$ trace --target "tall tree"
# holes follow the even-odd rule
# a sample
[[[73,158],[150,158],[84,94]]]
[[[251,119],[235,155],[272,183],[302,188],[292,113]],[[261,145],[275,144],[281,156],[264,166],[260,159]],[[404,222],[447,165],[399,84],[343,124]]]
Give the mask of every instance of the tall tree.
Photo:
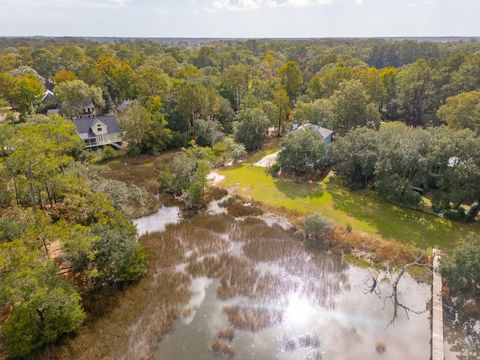
[[[380,116],[377,104],[370,102],[365,90],[360,81],[356,80],[341,82],[339,88],[330,99],[332,106],[332,110],[334,118],[333,127],[340,134],[345,134],[351,129],[366,126],[372,128],[378,128],[380,120]]]
[[[277,121],[277,135],[279,138],[282,134],[284,129],[285,123],[289,120],[290,116],[290,103],[289,98],[287,92],[283,89],[277,89],[274,94],[273,102],[275,106]]]
[[[299,94],[303,83],[303,78],[300,70],[296,62],[292,61],[288,61],[280,67],[279,72],[279,76],[281,80],[282,85],[291,101],[294,102]]]
[[[400,104],[402,113],[409,125],[418,126],[427,124],[431,120],[433,110],[432,103],[432,97],[434,90],[432,79],[432,70],[428,63],[424,60],[420,60],[404,67],[399,71],[397,79],[398,89],[398,97]]]

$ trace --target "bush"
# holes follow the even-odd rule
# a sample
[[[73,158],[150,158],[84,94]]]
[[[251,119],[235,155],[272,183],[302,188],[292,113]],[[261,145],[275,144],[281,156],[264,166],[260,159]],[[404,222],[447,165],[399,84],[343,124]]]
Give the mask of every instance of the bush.
[[[449,209],[444,212],[443,215],[446,218],[454,221],[458,221],[460,222],[465,220],[466,218],[466,213],[464,208],[462,207],[460,207],[456,209]]]
[[[353,229],[351,224],[349,222],[346,227],[346,229],[347,233],[351,233]]]
[[[278,176],[279,173],[281,168],[280,169],[280,165],[277,163],[275,163],[268,168],[268,172],[273,176]]]
[[[436,213],[441,213],[445,211],[450,209],[450,202],[448,198],[445,194],[439,193],[435,193],[433,197],[431,202],[432,204],[432,210]]]
[[[314,214],[307,217],[304,223],[303,229],[304,231],[304,239],[310,242],[315,242],[322,238],[331,228],[331,224],[318,214]]]
[[[80,297],[73,287],[65,285],[65,287],[57,287],[44,292],[39,292],[31,299],[16,306],[6,321],[2,326],[0,332],[0,338],[6,349],[10,357],[15,357],[27,355],[33,350],[41,347],[46,344],[54,341],[61,335],[75,330],[83,323],[85,316],[80,304]]]
[[[122,281],[132,281],[137,279],[144,274],[147,267],[148,261],[148,256],[141,244],[138,244],[134,252],[134,255],[129,258],[124,264],[122,268],[119,272],[118,278]]]
[[[117,152],[110,146],[107,146],[103,148],[102,153],[102,160],[108,160],[112,159],[117,156]]]
[[[402,178],[397,174],[390,174],[377,178],[376,185],[376,189],[380,195],[388,201],[402,206],[415,207],[420,203],[421,199],[421,195],[416,191],[412,187],[410,183],[407,179]]]
[[[478,285],[480,282],[480,236],[471,234],[462,241],[448,258],[443,258],[441,262],[441,266],[440,270],[443,275],[451,286],[457,289],[468,290],[476,290]]]

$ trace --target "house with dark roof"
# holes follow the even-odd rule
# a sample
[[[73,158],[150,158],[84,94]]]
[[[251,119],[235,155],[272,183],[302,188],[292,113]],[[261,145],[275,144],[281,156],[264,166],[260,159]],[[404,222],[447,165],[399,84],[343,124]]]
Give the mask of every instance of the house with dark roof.
[[[84,142],[87,149],[95,150],[107,146],[111,146],[120,149],[122,146],[121,130],[117,118],[112,115],[101,116],[89,115],[87,116],[83,116],[72,120],[76,127],[78,133],[80,137]]]
[[[333,136],[334,132],[332,130],[315,125],[315,124],[308,123],[306,124],[305,124],[295,128],[294,131],[300,131],[309,129],[318,133],[321,135],[324,141],[327,145],[331,144],[333,140]]]

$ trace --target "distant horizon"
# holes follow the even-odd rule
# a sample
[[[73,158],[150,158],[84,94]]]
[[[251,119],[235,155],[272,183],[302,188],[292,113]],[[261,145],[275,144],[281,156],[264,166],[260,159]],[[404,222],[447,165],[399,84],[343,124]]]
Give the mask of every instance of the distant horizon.
[[[165,39],[227,39],[225,40],[236,39],[240,40],[247,39],[255,39],[259,40],[266,39],[283,39],[302,40],[341,39],[400,39],[445,38],[455,38],[480,39],[480,35],[414,35],[371,36],[290,36],[244,36],[246,37],[238,36],[234,37],[226,36],[163,36],[147,35],[143,36],[127,35],[123,36],[119,35],[46,35],[39,34],[29,35],[0,35],[0,38],[125,38],[138,39],[142,38]]]
[[[0,0],[0,37],[33,37],[37,36],[56,37],[184,38],[225,38],[229,39],[264,38],[379,38],[452,37],[480,37],[477,15],[480,11],[480,2],[475,0],[459,0],[454,2],[450,0],[160,0]]]

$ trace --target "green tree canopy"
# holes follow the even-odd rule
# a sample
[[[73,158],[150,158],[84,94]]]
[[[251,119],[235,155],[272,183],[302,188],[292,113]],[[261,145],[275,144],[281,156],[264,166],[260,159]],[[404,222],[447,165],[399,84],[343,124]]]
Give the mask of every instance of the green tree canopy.
[[[474,92],[463,93],[447,99],[445,104],[440,107],[437,114],[439,118],[447,123],[451,128],[459,130],[464,129],[470,129],[480,136],[480,91],[472,91]]]
[[[259,149],[263,144],[267,136],[267,134],[270,123],[269,119],[261,109],[256,108],[254,109],[249,109],[241,111],[237,116],[239,122],[237,130],[235,134],[236,141],[243,144],[248,151],[252,150]]]

